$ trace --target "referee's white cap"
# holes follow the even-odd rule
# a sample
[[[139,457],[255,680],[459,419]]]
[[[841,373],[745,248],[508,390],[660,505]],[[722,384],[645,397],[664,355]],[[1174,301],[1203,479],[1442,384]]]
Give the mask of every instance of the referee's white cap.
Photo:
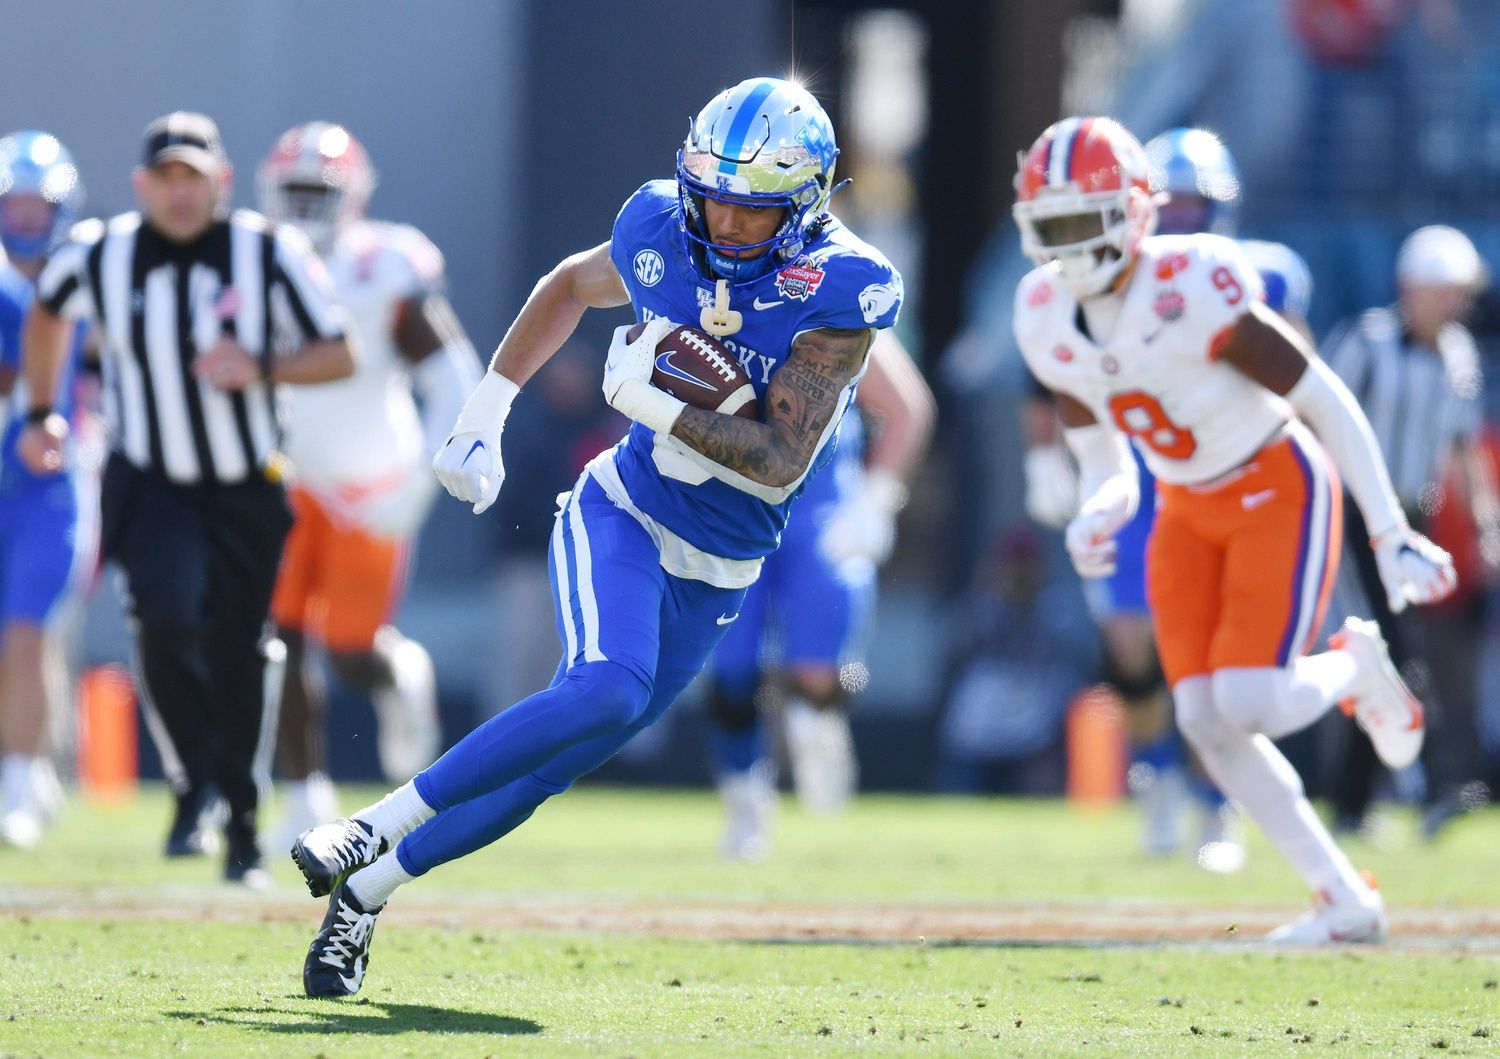
[[[1476,289],[1484,287],[1488,281],[1488,273],[1485,265],[1471,240],[1458,229],[1443,225],[1432,225],[1415,230],[1403,243],[1397,258],[1396,275],[1399,283],[1415,285],[1453,285]]]

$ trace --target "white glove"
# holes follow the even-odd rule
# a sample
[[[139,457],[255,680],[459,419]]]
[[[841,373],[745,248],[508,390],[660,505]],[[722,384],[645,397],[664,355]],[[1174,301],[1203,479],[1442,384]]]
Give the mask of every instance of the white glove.
[[[602,388],[607,403],[621,413],[660,434],[668,434],[686,404],[650,384],[658,342],[677,325],[663,318],[654,318],[644,324],[641,334],[632,342],[625,337],[632,325],[625,325],[616,329],[607,356]]]
[[[519,388],[518,384],[490,369],[466,402],[455,423],[452,434],[433,460],[433,467],[438,479],[452,496],[473,504],[473,512],[479,515],[494,503],[504,479],[504,471],[500,450],[500,442],[505,420]]]
[[[1075,569],[1082,578],[1095,579],[1107,577],[1116,571],[1117,542],[1113,539],[1124,523],[1112,512],[1095,510],[1082,512],[1068,523],[1065,533],[1065,544]]]
[[[380,537],[406,539],[414,536],[426,517],[436,493],[437,481],[423,469],[417,469],[407,476],[406,480],[392,488],[373,495],[360,506],[358,521],[370,534]]]
[[[1038,445],[1027,450],[1024,459],[1025,490],[1025,505],[1028,515],[1039,524],[1055,528],[1063,527],[1078,510],[1078,475],[1061,444]]]
[[[894,546],[896,513],[906,504],[907,490],[897,478],[889,472],[877,469],[866,472],[856,490],[834,509],[819,535],[819,547],[825,559],[836,565],[850,560],[863,559],[878,565],[888,558]]]
[[[1376,557],[1378,570],[1387,594],[1387,603],[1392,613],[1401,613],[1409,603],[1427,604],[1439,601],[1453,592],[1458,582],[1451,555],[1403,522],[1382,533],[1371,542]]]

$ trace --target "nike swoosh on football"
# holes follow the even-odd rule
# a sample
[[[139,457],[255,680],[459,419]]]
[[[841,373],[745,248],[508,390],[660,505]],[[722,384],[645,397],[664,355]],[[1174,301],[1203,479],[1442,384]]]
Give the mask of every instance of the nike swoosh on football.
[[[730,624],[738,618],[738,613],[734,614],[736,615],[726,616],[721,615],[716,621],[717,624],[721,626]]]
[[[753,302],[753,308],[757,310],[765,310],[783,305],[785,302],[781,300],[763,303],[758,295]]]
[[[714,387],[696,378],[671,363],[672,350],[658,355],[656,359],[656,368],[666,374],[682,381],[704,389],[712,391]]]

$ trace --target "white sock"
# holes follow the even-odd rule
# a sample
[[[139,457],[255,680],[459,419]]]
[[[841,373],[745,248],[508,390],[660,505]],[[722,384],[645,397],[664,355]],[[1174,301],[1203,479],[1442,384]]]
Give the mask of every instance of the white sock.
[[[1180,722],[1186,712],[1197,720],[1184,728],[1205,769],[1226,796],[1239,803],[1277,850],[1283,854],[1312,890],[1326,890],[1335,901],[1366,898],[1370,890],[1307,801],[1301,780],[1294,768],[1265,735],[1248,733],[1226,718],[1219,721],[1212,731],[1205,730],[1213,723],[1213,687],[1208,678],[1197,677],[1181,681],[1174,689]]]
[[[386,903],[397,888],[414,878],[402,866],[393,848],[370,865],[352,874],[347,883],[353,894],[367,911],[376,911]]]
[[[1263,733],[1276,740],[1306,728],[1325,714],[1332,705],[1348,695],[1358,672],[1353,657],[1344,651],[1329,651],[1321,654],[1297,659],[1289,668],[1265,667],[1220,669],[1213,674],[1212,685],[1215,705],[1227,720],[1249,733]]]
[[[22,808],[29,804],[32,786],[31,782],[32,756],[20,754],[5,754],[0,760],[0,811],[8,811]]]
[[[377,802],[355,813],[354,817],[370,825],[373,830],[393,847],[399,840],[436,814],[435,810],[422,799],[413,782],[407,782]]]

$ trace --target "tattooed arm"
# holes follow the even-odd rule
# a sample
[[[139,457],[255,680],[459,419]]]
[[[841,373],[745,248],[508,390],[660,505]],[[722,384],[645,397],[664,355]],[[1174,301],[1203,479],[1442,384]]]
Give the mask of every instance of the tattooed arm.
[[[793,340],[789,358],[772,377],[764,403],[763,422],[687,407],[674,423],[671,434],[704,456],[760,484],[779,489],[799,479],[810,463],[822,432],[836,412],[842,392],[862,368],[871,340],[871,330],[826,329],[807,331]]]

